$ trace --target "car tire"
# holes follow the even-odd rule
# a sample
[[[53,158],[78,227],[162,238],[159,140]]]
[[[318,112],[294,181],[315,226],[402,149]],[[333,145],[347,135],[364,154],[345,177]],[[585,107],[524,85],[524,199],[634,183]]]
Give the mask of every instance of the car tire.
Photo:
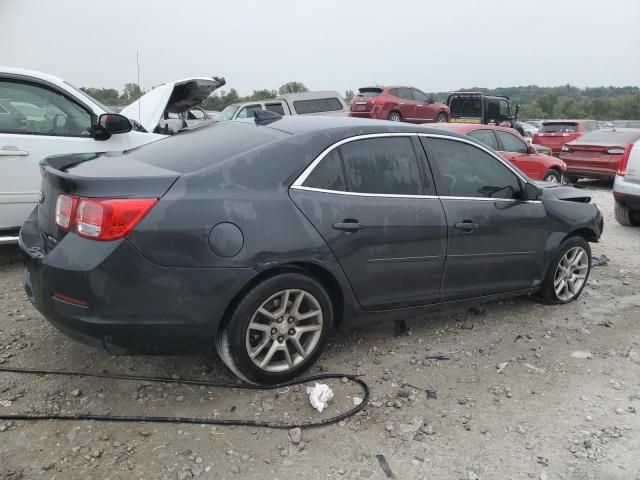
[[[560,245],[550,264],[546,275],[536,296],[541,303],[548,304],[563,304],[572,302],[578,298],[587,283],[591,268],[591,251],[589,243],[581,236],[572,236],[565,239]]]
[[[640,226],[640,212],[635,212],[628,207],[616,201],[614,207],[614,214],[616,219],[618,223],[624,226]]]
[[[440,113],[438,114],[435,121],[437,123],[446,123],[448,122],[448,118],[446,114],[447,113]]]
[[[581,177],[572,176],[568,176],[570,177],[567,177],[570,184],[574,184],[578,183],[578,182]]]
[[[389,121],[400,122],[402,121],[402,115],[397,111],[393,111],[389,113],[388,118]]]
[[[545,174],[543,178],[543,181],[547,182],[556,183],[561,183],[561,175],[558,171],[554,169],[549,169]]]
[[[333,308],[330,297],[324,287],[313,278],[302,273],[284,273],[265,280],[246,293],[235,308],[228,321],[218,333],[215,344],[219,355],[228,368],[241,379],[250,383],[266,385],[275,385],[291,380],[310,367],[320,355],[333,329]]]

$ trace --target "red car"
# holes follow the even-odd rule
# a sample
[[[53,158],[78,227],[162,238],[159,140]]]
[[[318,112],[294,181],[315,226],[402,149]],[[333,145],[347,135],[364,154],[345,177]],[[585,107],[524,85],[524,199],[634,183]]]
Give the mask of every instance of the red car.
[[[416,88],[404,86],[391,86],[389,87],[368,87],[360,88],[358,94],[351,100],[349,116],[356,117],[408,122],[413,123],[448,122],[450,115],[449,108],[444,104],[435,101],[429,96]]]
[[[555,157],[537,152],[534,147],[527,144],[524,139],[518,132],[511,128],[491,125],[452,123],[444,125],[436,125],[473,138],[497,151],[531,179],[557,183],[561,182],[566,168],[564,162]]]
[[[626,149],[640,138],[640,129],[624,128],[614,128],[601,130],[589,133],[576,140],[563,145],[560,157],[567,165],[567,175],[572,184],[582,177],[610,180],[614,179],[621,159],[624,155]]]
[[[543,122],[539,132],[533,134],[532,143],[535,144],[545,146],[551,149],[554,155],[559,155],[564,144],[574,140],[589,132],[603,128],[602,124],[596,121],[590,120],[552,120]]]

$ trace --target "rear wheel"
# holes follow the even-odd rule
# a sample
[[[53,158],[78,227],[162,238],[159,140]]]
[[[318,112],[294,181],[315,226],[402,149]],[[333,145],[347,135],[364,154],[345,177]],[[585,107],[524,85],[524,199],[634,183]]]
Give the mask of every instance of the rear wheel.
[[[614,212],[616,220],[623,226],[640,226],[640,212],[635,212],[628,207],[616,201],[614,207]]]
[[[436,122],[439,123],[446,123],[448,120],[447,115],[444,113],[439,113],[436,118]]]
[[[388,119],[388,120],[396,122],[401,122],[402,120],[402,116],[399,112],[395,111],[393,111],[389,114]]]
[[[573,236],[564,240],[549,267],[547,274],[537,295],[538,299],[544,304],[562,304],[571,302],[578,298],[587,282],[591,267],[591,252],[589,244],[583,237]]]
[[[543,181],[553,183],[560,183],[561,179],[561,175],[560,174],[557,170],[551,169],[545,173],[544,178],[543,176]]]
[[[265,280],[246,294],[234,311],[228,323],[220,331],[216,340],[216,347],[222,360],[236,375],[248,382],[262,384],[277,384],[292,379],[307,369],[317,360],[332,330],[333,324],[333,308],[326,290],[315,279],[299,273],[286,273]]]

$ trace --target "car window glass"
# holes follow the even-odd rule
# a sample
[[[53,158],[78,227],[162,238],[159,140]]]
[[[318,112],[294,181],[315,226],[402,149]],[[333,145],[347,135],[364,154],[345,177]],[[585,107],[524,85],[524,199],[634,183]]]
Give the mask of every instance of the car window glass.
[[[510,116],[510,111],[508,102],[505,100],[500,100],[499,105],[499,111],[501,116],[506,117]]]
[[[510,199],[519,197],[521,187],[517,176],[500,161],[479,148],[463,142],[436,138],[420,138],[426,147],[430,164],[434,172],[439,195],[444,196],[483,198],[497,198]]]
[[[206,114],[202,111],[198,109],[188,110],[188,115],[189,119],[204,119]]]
[[[341,159],[336,148],[326,156],[320,162],[314,169],[304,182],[304,186],[328,190],[341,191],[345,191],[345,182]]]
[[[507,152],[522,153],[527,153],[528,149],[527,145],[521,140],[514,135],[510,133],[502,131],[495,131],[502,144],[502,150]]]
[[[262,107],[259,105],[251,105],[245,107],[241,109],[236,118],[253,118],[254,116],[254,112],[262,110]]]
[[[425,94],[419,90],[415,89],[412,89],[413,96],[414,100],[415,100],[419,102],[427,102],[430,98]]]
[[[333,111],[338,111],[343,110],[343,106],[339,99],[334,97],[332,98],[327,98],[303,100],[298,100],[293,102],[294,109],[297,114],[309,114]]]
[[[363,193],[396,194],[419,195],[422,191],[422,183],[416,157],[410,137],[391,137],[389,138],[376,138],[356,141],[348,143],[340,147],[351,191]]]
[[[279,114],[281,115],[285,115],[284,109],[282,104],[280,103],[272,103],[270,104],[265,104],[265,109]]]
[[[92,136],[92,121],[90,112],[83,107],[61,94],[39,86],[18,82],[0,81],[0,104],[7,113],[0,115],[0,132],[63,136]]]
[[[396,89],[391,89],[390,92],[393,96],[404,99],[409,100],[413,100],[413,97],[409,88],[394,88]]]
[[[478,130],[475,130],[468,133],[467,135],[483,143],[491,148],[495,150],[499,150],[498,144],[495,135],[493,131],[489,129],[482,129]]]

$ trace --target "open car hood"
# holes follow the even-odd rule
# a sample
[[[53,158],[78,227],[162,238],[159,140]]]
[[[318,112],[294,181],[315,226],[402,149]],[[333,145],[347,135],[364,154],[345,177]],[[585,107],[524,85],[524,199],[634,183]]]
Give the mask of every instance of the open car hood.
[[[153,132],[163,117],[165,111],[172,113],[182,113],[204,101],[212,92],[226,84],[225,78],[213,77],[192,77],[165,84],[155,88],[124,108],[120,113],[142,125],[146,131]]]

